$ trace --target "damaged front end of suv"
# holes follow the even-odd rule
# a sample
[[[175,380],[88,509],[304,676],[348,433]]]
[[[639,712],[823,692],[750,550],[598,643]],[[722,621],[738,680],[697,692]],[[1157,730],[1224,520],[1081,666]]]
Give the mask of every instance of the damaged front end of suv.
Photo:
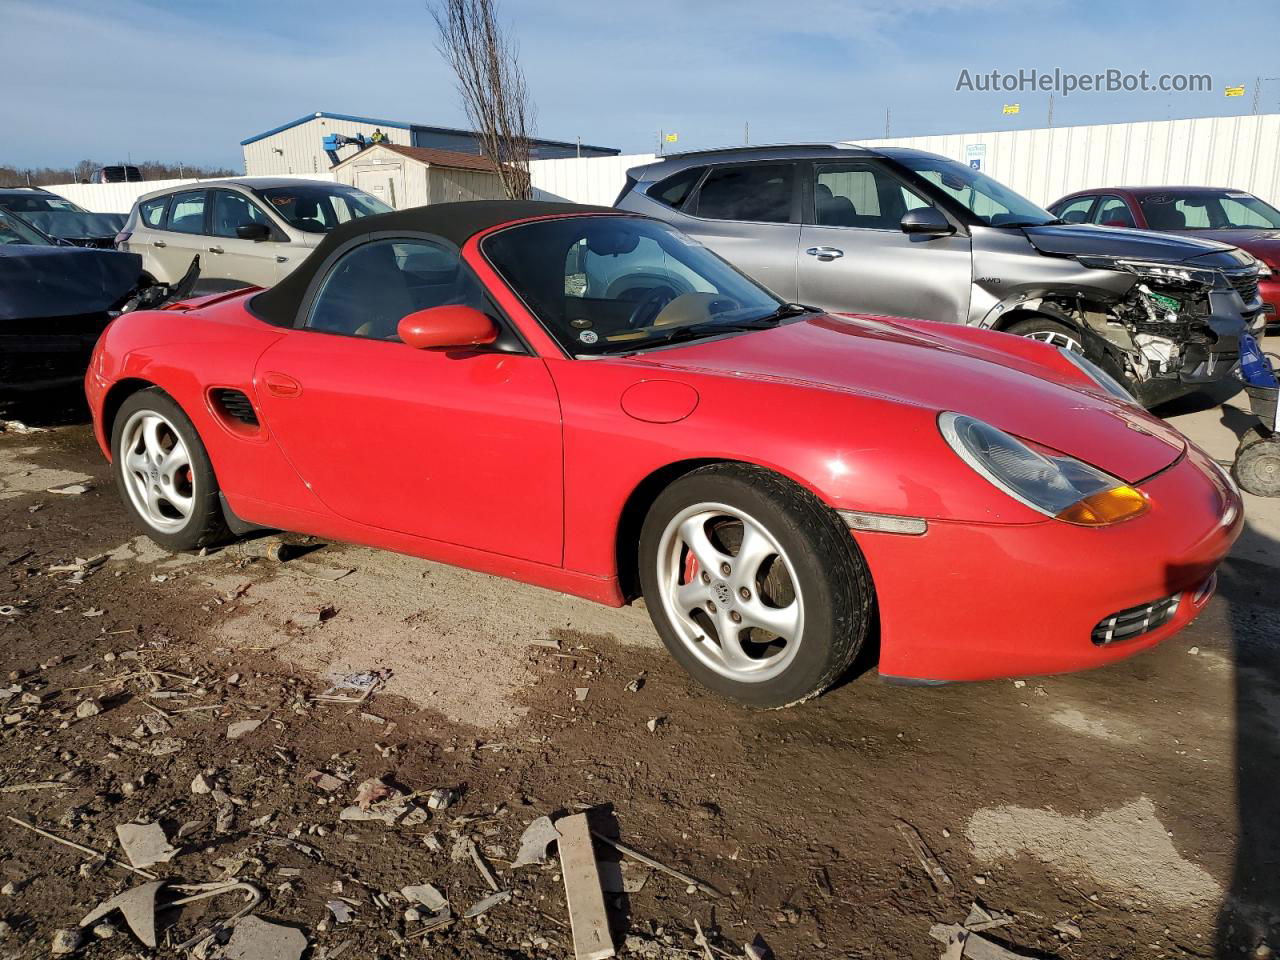
[[[987,292],[993,301],[980,325],[1016,331],[1055,343],[1055,335],[1033,333],[1031,316],[1049,317],[1080,335],[1080,342],[1057,344],[1082,351],[1118,379],[1148,408],[1229,377],[1240,359],[1240,336],[1260,332],[1265,320],[1258,286],[1266,268],[1247,253],[1236,248],[1193,241],[1149,233],[1074,226],[1066,229],[1048,225],[1023,228],[1028,240],[1054,267],[1049,285],[1044,274],[1020,284],[1006,275],[998,289]]]

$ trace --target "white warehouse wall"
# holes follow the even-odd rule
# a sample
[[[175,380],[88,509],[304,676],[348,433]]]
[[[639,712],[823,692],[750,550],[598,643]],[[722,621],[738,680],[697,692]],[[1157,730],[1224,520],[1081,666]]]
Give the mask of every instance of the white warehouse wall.
[[[867,147],[893,146],[914,148],[934,153],[965,163],[970,146],[986,145],[982,171],[1043,206],[1073,191],[1097,187],[1191,185],[1229,187],[1250,192],[1280,208],[1280,113],[1143,122],[849,141]]]
[[[565,158],[531,161],[530,168],[535,200],[566,200],[577,203],[611,206],[625,183],[627,170],[653,162],[655,154],[639,154],[604,157]]]

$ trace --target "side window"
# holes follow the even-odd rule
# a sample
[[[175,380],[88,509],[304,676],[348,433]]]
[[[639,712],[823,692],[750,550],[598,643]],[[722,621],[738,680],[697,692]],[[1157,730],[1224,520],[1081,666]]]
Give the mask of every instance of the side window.
[[[790,222],[794,179],[794,164],[766,164],[720,167],[714,168],[700,187],[696,200],[696,215],[703,218],[757,222],[782,223]]]
[[[813,222],[817,225],[898,230],[903,215],[910,210],[931,205],[884,170],[865,164],[826,164],[816,166],[813,197],[814,211]]]
[[[342,257],[330,270],[314,302],[305,325],[308,330],[374,339],[396,340],[399,320],[418,310],[447,305],[467,305],[489,312],[478,282],[461,261],[456,251],[426,240],[378,240],[359,246]]]
[[[255,224],[271,225],[265,213],[249,199],[241,194],[226,190],[215,190],[213,196],[212,235],[220,237],[237,238],[237,228],[242,225]]]
[[[1127,204],[1123,199],[1113,196],[1106,196],[1101,198],[1098,208],[1093,217],[1093,222],[1100,225],[1115,227],[1132,227],[1136,225]]]
[[[174,194],[168,221],[168,229],[172,231],[191,234],[201,234],[204,230],[204,217],[206,198],[206,191],[201,190]]]
[[[160,228],[163,223],[166,209],[170,196],[163,196],[141,203],[139,209],[140,217],[144,224],[153,228]]]
[[[647,192],[648,196],[672,208],[679,209],[688,198],[692,190],[705,171],[706,167],[694,167],[668,177],[654,184]]]
[[[1056,210],[1051,209],[1059,219],[1071,224],[1085,223],[1088,219],[1089,213],[1095,199],[1093,195],[1078,197],[1063,205],[1058,206]]]

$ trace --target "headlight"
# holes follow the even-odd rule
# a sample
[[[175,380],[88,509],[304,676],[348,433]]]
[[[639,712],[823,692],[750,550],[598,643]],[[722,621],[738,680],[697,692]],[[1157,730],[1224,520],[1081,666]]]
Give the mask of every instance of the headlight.
[[[1136,404],[1135,398],[1122,384],[1097,365],[1083,356],[1065,347],[1059,347],[1060,353],[1098,386],[1117,399],[1130,404]]]
[[[1259,274],[1258,272],[1259,279],[1264,279],[1273,275],[1275,269],[1269,264],[1259,260],[1258,265]]]
[[[1103,472],[1072,458],[1042,455],[1003,431],[975,418],[952,412],[943,412],[939,418],[939,427],[944,438],[966,463],[1004,493],[1041,514],[1081,526],[1105,526],[1141,515],[1149,509],[1148,501],[1142,492]]]
[[[1077,258],[1082,265],[1092,268],[1127,271],[1148,280],[1158,282],[1194,283],[1206,286],[1214,286],[1216,279],[1215,271],[1157,262],[1120,259],[1098,256],[1083,255]]]

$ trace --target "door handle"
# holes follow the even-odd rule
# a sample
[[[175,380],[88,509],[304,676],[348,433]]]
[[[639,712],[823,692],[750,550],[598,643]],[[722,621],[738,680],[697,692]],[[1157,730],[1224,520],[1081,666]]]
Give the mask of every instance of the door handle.
[[[153,241],[153,245],[158,248],[165,248],[167,245],[166,241],[160,240]]]
[[[841,257],[845,254],[842,249],[828,246],[809,247],[805,252],[809,255],[817,257],[820,261],[827,262]]]
[[[285,374],[276,372],[267,372],[262,379],[269,393],[275,396],[283,398],[291,398],[299,396],[302,392],[301,384],[293,378]]]
[[[274,260],[278,263],[283,263],[288,262],[288,257],[282,256],[276,256]]]
[[[217,254],[221,254],[225,251],[219,246],[212,246],[208,248],[209,252]]]

